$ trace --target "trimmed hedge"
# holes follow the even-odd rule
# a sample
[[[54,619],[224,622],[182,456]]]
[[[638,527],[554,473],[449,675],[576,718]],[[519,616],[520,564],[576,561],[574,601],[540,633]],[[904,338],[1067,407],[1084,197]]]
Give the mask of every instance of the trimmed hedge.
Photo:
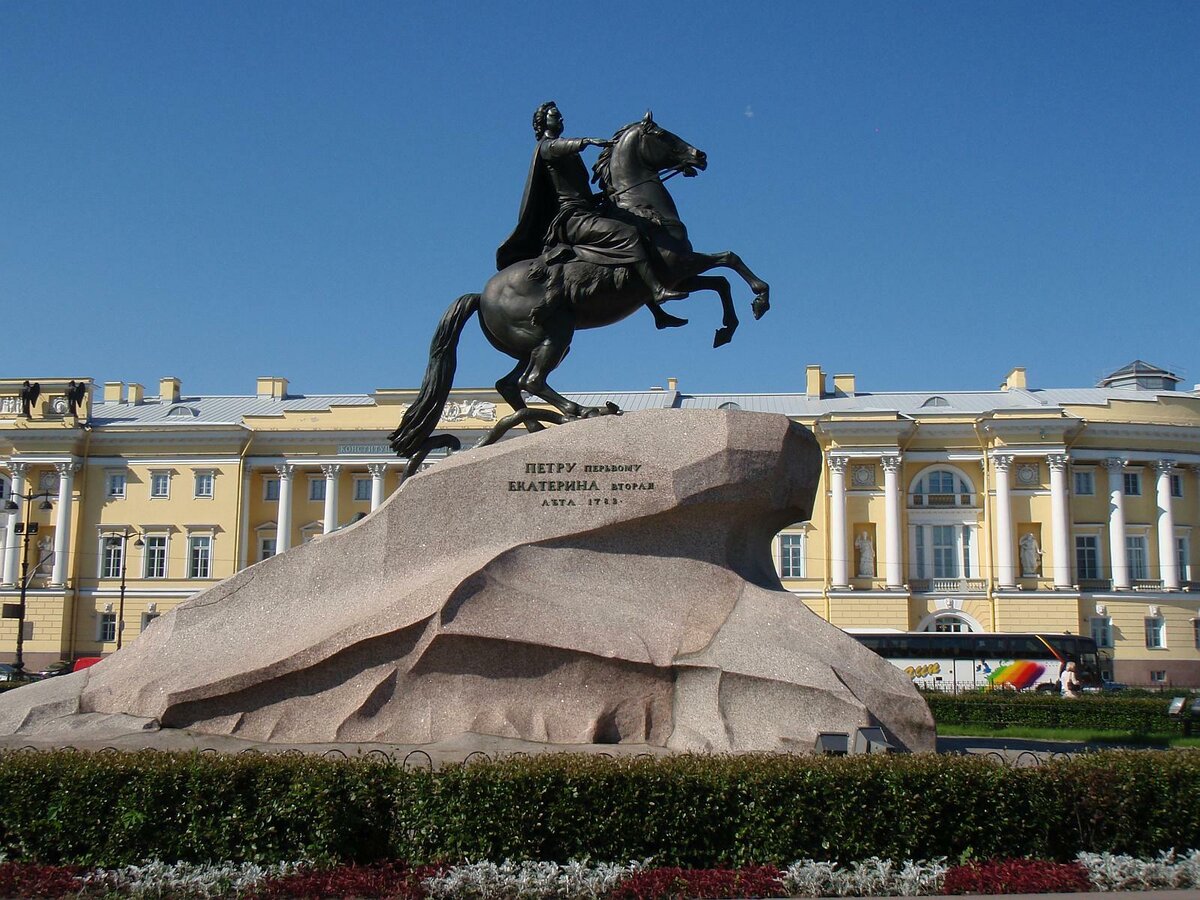
[[[929,692],[923,694],[937,724],[976,725],[992,730],[1012,726],[1024,727],[1093,729],[1099,731],[1129,731],[1145,734],[1183,734],[1182,722],[1166,716],[1170,698],[1119,698],[1100,695],[1086,695],[1070,700],[1054,694],[1031,694],[997,691],[987,693],[954,695]]]
[[[925,755],[833,758],[788,756],[688,756],[630,759],[553,755],[415,771],[368,759],[333,761],[310,757],[142,753],[0,753],[0,846],[12,859],[111,866],[151,859],[196,861],[401,860],[414,864],[470,859],[619,860],[654,858],[656,864],[705,867],[827,859],[1035,856],[1066,861],[1082,850],[1152,855],[1162,849],[1200,846],[1200,751],[1119,752],[1115,750],[1028,768],[1010,768],[981,758]]]

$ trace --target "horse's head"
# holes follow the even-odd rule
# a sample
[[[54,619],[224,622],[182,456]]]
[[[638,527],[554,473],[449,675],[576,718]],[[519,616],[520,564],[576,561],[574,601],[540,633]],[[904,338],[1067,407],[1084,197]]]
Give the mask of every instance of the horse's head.
[[[599,181],[606,191],[619,190],[622,178],[636,177],[639,170],[656,174],[665,170],[678,170],[688,178],[707,168],[706,154],[654,122],[652,113],[648,110],[643,118],[622,128],[614,135],[612,147],[605,147],[595,165],[593,181]]]

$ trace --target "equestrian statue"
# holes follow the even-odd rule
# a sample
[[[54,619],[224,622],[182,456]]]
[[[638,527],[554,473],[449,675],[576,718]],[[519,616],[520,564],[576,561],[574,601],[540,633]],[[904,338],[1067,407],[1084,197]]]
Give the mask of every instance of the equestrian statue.
[[[410,458],[404,477],[415,471],[431,449],[459,449],[456,436],[434,434],[453,383],[458,339],[469,317],[478,312],[484,335],[494,347],[517,361],[513,369],[496,383],[496,390],[514,412],[497,423],[479,445],[491,444],[517,424],[535,432],[552,423],[621,412],[614,404],[585,408],[558,394],[546,380],[567,354],[575,331],[611,325],[647,305],[659,329],[687,324],[662,310],[662,304],[706,289],[718,293],[724,314],[713,347],[728,343],[738,324],[728,278],[703,273],[722,266],[738,273],[756,295],[750,307],[756,320],[769,309],[769,288],[731,251],[708,254],[694,251],[665,181],[678,173],[690,178],[707,168],[707,155],[655,123],[651,113],[619,130],[611,140],[563,137],[563,118],[553,101],[540,105],[533,118],[536,146],[514,232],[496,252],[497,272],[479,293],[464,294],[450,305],[436,328],[421,389],[388,440],[398,455]],[[589,146],[602,148],[590,181],[580,152]],[[559,412],[527,408],[523,393],[541,398]],[[600,193],[593,193],[590,184],[598,182]]]

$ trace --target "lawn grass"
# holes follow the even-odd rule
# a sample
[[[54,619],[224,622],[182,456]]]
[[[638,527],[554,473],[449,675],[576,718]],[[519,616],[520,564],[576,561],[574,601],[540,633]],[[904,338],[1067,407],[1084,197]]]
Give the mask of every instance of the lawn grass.
[[[966,736],[986,738],[1018,738],[1069,742],[1104,743],[1145,746],[1170,747],[1200,747],[1200,737],[1183,738],[1177,735],[1136,733],[1128,731],[1097,731],[1092,729],[1042,728],[1013,726],[1000,729],[989,729],[976,725],[938,724],[937,729],[940,736]]]

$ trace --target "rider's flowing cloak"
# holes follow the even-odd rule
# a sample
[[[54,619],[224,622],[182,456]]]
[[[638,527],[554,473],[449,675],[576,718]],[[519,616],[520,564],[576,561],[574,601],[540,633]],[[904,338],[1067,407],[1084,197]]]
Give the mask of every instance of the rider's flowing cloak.
[[[497,270],[502,270],[512,264],[537,257],[550,245],[550,257],[555,261],[562,260],[557,248],[564,248],[565,256],[604,266],[628,265],[646,258],[635,223],[620,220],[612,213],[601,215],[588,205],[598,199],[591,195],[586,167],[576,151],[558,159],[559,177],[566,177],[588,200],[572,201],[566,205],[561,205],[548,162],[542,152],[547,139],[542,139],[535,148],[515,229],[496,253]],[[563,143],[565,139],[548,139],[554,143]]]

